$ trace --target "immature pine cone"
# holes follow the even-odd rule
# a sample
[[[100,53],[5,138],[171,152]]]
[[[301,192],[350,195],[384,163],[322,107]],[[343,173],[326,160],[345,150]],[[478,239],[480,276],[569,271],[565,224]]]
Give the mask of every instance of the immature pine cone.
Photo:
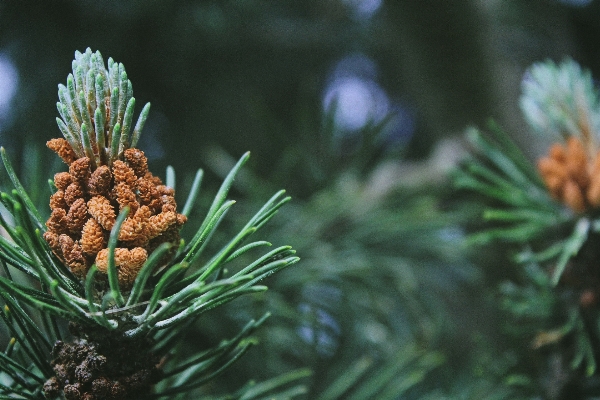
[[[549,155],[540,159],[538,163],[538,168],[547,187],[552,196],[560,200],[576,212],[583,212],[600,206],[600,152],[593,157],[589,157],[581,140],[572,136],[567,141],[566,146],[556,143],[550,148]]]
[[[50,197],[51,215],[46,224],[48,230],[43,236],[56,256],[67,265],[76,276],[83,279],[91,265],[96,263],[100,272],[107,273],[107,240],[118,214],[127,205],[130,211],[121,228],[115,253],[115,259],[120,285],[124,288],[131,287],[139,271],[150,253],[164,242],[179,243],[179,229],[186,221],[186,216],[177,213],[173,189],[163,185],[160,179],[148,172],[146,157],[141,150],[134,148],[125,149],[122,160],[115,160],[111,166],[100,165],[92,169],[90,161],[87,157],[75,158],[74,153],[67,141],[63,139],[54,139],[48,142],[48,147],[57,153],[69,167],[69,172],[56,173],[54,181],[58,191]]]

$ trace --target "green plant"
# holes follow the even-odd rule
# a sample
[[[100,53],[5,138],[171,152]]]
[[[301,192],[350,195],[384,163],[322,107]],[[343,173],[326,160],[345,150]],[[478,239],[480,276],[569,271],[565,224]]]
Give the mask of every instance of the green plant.
[[[510,320],[503,328],[523,354],[511,370],[524,393],[541,394],[551,399],[582,398],[597,396],[600,390],[597,384],[600,331],[598,301],[600,294],[600,278],[597,268],[599,256],[596,243],[600,238],[599,202],[600,174],[599,164],[600,113],[599,94],[588,71],[583,70],[571,59],[558,64],[549,61],[532,66],[523,79],[522,110],[533,129],[558,141],[551,146],[548,155],[539,159],[536,168],[499,128],[493,125],[488,136],[473,128],[468,133],[476,154],[454,175],[457,187],[478,193],[486,209],[483,216],[488,226],[473,235],[471,241],[480,245],[497,245],[517,251],[505,265],[504,281],[500,286],[500,306]]]
[[[284,191],[277,192],[234,236],[212,255],[205,254],[206,245],[235,201],[226,198],[236,174],[249,157],[246,153],[227,176],[194,236],[187,243],[179,238],[179,230],[194,206],[202,177],[199,170],[181,214],[177,214],[174,196],[175,176],[172,168],[167,171],[166,186],[148,171],[144,153],[134,148],[149,110],[149,103],[145,106],[134,128],[132,122],[135,99],[123,65],[109,59],[107,70],[99,52],[93,53],[89,49],[84,53],[76,52],[72,75],[59,87],[58,124],[65,139],[54,139],[47,143],[69,166],[69,172],[58,173],[50,183],[52,215],[45,223],[15,173],[3,149],[1,155],[13,189],[0,195],[3,208],[0,223],[7,237],[0,237],[0,261],[4,274],[0,278],[0,295],[4,302],[3,322],[10,337],[6,350],[0,354],[0,398],[122,399],[175,397],[207,383],[237,360],[253,345],[252,332],[263,323],[267,316],[248,322],[237,335],[197,354],[187,354],[177,346],[182,333],[202,315],[241,296],[267,290],[259,282],[268,276],[299,261],[290,246],[280,246],[248,260],[247,256],[272,245],[262,240],[250,241],[250,237],[289,200]],[[231,398],[252,399],[276,389],[279,385],[306,375],[306,371],[298,371],[270,382],[244,388]]]

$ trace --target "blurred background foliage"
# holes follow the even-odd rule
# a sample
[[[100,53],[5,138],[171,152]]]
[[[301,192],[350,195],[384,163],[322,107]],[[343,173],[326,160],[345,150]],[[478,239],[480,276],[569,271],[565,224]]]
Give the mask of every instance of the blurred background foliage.
[[[252,379],[261,381],[307,366],[314,374],[289,390],[288,396],[301,394],[310,399],[515,398],[529,395],[527,378],[507,372],[519,362],[516,354],[528,345],[505,339],[498,322],[503,318],[496,303],[498,282],[520,274],[506,265],[506,250],[489,247],[473,254],[463,246],[464,236],[478,225],[472,218],[481,212],[467,196],[453,191],[446,176],[465,152],[461,134],[467,125],[484,125],[490,116],[509,133],[530,159],[545,152],[549,143],[529,134],[517,105],[523,71],[534,61],[571,56],[599,77],[600,2],[587,0],[465,0],[458,2],[391,0],[262,0],[46,1],[0,1],[0,143],[8,150],[33,197],[44,205],[50,174],[64,167],[42,144],[59,134],[55,121],[58,83],[64,82],[74,51],[89,47],[126,65],[138,102],[153,104],[139,147],[145,151],[156,174],[173,164],[179,191],[184,196],[198,167],[206,169],[205,202],[234,160],[249,149],[253,158],[234,186],[240,207],[225,223],[225,228],[239,228],[236,220],[252,212],[277,189],[284,187],[294,199],[270,224],[268,237],[275,245],[292,244],[303,261],[267,281],[271,289],[263,295],[235,302],[222,314],[204,317],[181,347],[187,353],[230,336],[249,319],[270,311],[273,315],[256,335],[261,342],[231,370],[199,393],[206,395],[228,394]]]

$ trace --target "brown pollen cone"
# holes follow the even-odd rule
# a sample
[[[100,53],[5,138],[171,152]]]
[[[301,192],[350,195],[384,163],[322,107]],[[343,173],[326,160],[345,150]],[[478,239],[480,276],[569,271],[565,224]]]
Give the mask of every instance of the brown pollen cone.
[[[126,289],[131,287],[139,271],[151,252],[162,243],[170,242],[176,245],[179,241],[179,230],[186,219],[185,215],[177,214],[174,190],[163,185],[160,179],[152,175],[148,170],[146,157],[141,150],[134,148],[125,149],[122,159],[113,161],[112,166],[100,165],[94,168],[87,157],[76,158],[66,139],[53,139],[46,144],[61,157],[69,167],[69,172],[58,172],[53,179],[58,191],[50,197],[51,216],[46,223],[48,230],[43,235],[53,252],[78,278],[83,279],[92,264],[96,263],[100,272],[106,273],[108,256],[107,241],[118,214],[127,206],[130,211],[121,228],[115,253],[115,261],[120,285]]]
[[[538,159],[537,167],[551,195],[564,203],[574,211],[579,213],[600,207],[600,152],[593,157],[589,157],[581,140],[575,137],[570,137],[565,145],[556,143],[550,148],[548,156]]]

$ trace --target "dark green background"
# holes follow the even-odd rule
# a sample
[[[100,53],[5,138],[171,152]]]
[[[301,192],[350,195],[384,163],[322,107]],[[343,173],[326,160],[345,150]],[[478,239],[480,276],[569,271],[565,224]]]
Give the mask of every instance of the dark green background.
[[[158,134],[142,143],[149,147],[151,139],[158,140],[166,152],[160,162],[173,164],[178,171],[202,165],[201,149],[208,144],[218,144],[236,157],[246,150],[253,151],[254,168],[268,175],[282,149],[293,147],[303,133],[298,126],[303,114],[319,119],[322,93],[328,72],[342,56],[362,52],[376,62],[380,72],[378,81],[392,99],[400,99],[414,110],[418,128],[413,142],[414,156],[425,154],[437,138],[457,133],[467,125],[493,117],[512,127],[521,127],[520,117],[515,116],[519,79],[524,68],[534,60],[572,56],[594,70],[600,65],[597,48],[599,6],[597,2],[584,8],[567,7],[551,0],[490,2],[480,1],[386,1],[371,19],[353,18],[352,9],[341,1],[252,1],[138,1],[4,1],[0,3],[0,50],[11,58],[18,68],[20,85],[12,106],[15,121],[1,132],[2,144],[18,152],[26,143],[44,141],[59,134],[54,121],[57,83],[65,82],[74,51],[89,47],[126,65],[139,106],[149,100],[153,105],[148,124]]]

